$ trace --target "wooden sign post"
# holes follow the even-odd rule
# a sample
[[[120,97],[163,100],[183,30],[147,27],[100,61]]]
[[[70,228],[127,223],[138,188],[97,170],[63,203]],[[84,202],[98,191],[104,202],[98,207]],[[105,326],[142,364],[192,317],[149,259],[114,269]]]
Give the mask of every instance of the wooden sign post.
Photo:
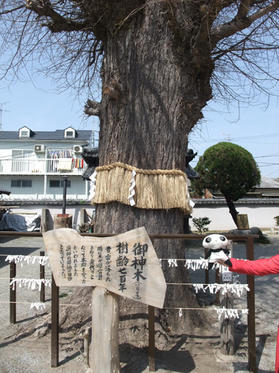
[[[92,297],[92,337],[90,365],[93,372],[116,373],[120,371],[118,349],[118,302],[116,294],[159,308],[163,307],[166,289],[166,284],[162,270],[154,248],[144,227],[141,227],[119,235],[105,238],[89,237],[82,237],[73,229],[63,228],[50,231],[43,234],[46,249],[48,253],[50,264],[57,286],[94,286]]]

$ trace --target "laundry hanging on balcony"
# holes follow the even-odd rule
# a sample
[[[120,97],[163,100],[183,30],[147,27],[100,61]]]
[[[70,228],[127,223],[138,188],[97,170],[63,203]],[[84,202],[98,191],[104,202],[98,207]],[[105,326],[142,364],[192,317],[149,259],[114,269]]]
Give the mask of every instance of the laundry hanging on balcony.
[[[81,158],[75,158],[77,159],[73,159],[73,162],[74,168],[83,169],[84,165],[84,160]]]
[[[48,171],[52,172],[63,171],[71,171],[72,169],[72,164],[73,160],[72,155],[72,151],[70,150],[51,150],[53,151],[48,151],[48,156],[49,160]]]
[[[72,158],[59,158],[58,163],[58,170],[61,171],[71,171],[72,169]]]

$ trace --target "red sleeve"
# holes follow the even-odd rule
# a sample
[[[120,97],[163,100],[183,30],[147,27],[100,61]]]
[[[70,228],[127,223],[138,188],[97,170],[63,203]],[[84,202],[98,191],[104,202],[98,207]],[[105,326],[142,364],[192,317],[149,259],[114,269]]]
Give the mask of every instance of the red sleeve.
[[[230,271],[244,274],[253,275],[257,275],[261,276],[269,274],[279,274],[279,255],[276,255],[270,258],[260,259],[251,261],[249,260],[243,260],[232,258],[230,258],[232,265],[229,269]]]

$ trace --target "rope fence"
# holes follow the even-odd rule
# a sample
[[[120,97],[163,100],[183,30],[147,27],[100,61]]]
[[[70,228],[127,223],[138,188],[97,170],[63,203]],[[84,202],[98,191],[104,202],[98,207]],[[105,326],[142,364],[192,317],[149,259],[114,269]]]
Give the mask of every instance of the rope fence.
[[[248,365],[250,371],[256,372],[255,317],[255,301],[254,280],[253,276],[247,276],[248,282],[247,301],[248,315],[247,313],[248,325]],[[32,264],[37,265],[37,259],[34,259],[34,263],[30,258],[29,264],[27,259],[22,257],[18,263],[12,260],[9,264],[10,266],[10,277],[0,277],[1,281],[10,280],[10,296],[9,301],[0,301],[0,304],[10,304],[10,323],[16,323],[16,304],[26,305],[39,304],[34,302],[16,301],[16,281],[12,281],[16,279],[16,265]],[[155,371],[155,307],[148,306],[149,344],[148,350],[149,358],[149,367],[150,371]],[[69,303],[59,303],[59,289],[56,285],[52,275],[51,276],[52,295],[51,300],[51,312],[58,316],[59,306],[66,307],[77,307],[81,304]],[[226,235],[229,240],[246,243],[246,255],[247,259],[253,260],[254,256],[254,252],[253,241],[256,235],[242,236]],[[173,234],[154,235],[150,235],[151,240],[158,239],[165,239],[202,240],[206,235],[181,234],[177,235]],[[44,260],[44,264],[40,264],[40,280],[42,280],[40,291],[40,302],[45,303],[45,285],[43,280],[50,281],[50,277],[45,273],[45,266],[48,260]],[[182,311],[195,311],[212,312],[213,308],[197,307],[164,307],[163,310],[178,310],[180,316]],[[43,235],[39,232],[0,232],[0,236],[22,236],[39,237]],[[161,261],[169,261],[169,267],[175,267],[175,265],[170,265],[170,263],[193,261],[195,259],[166,258],[162,258]],[[169,282],[167,285],[172,286],[194,286],[193,283],[178,282],[178,283]],[[55,338],[51,338],[51,351],[55,351],[54,354],[58,358],[58,344],[53,345]],[[87,234],[85,233],[81,236],[96,237],[103,237],[114,236],[110,234]],[[51,332],[53,336],[58,336],[58,322],[52,325]],[[227,312],[231,311],[231,315],[233,318],[233,311],[240,311],[245,315],[246,309],[233,310],[227,309]],[[204,283],[198,283],[199,287],[205,287],[209,286],[207,281]],[[219,317],[223,309],[216,309]],[[223,284],[219,284],[219,291],[224,288]],[[39,257],[43,257],[45,254],[42,250]],[[8,254],[0,254],[1,257],[8,257]],[[204,270],[209,271],[205,268],[196,268]]]

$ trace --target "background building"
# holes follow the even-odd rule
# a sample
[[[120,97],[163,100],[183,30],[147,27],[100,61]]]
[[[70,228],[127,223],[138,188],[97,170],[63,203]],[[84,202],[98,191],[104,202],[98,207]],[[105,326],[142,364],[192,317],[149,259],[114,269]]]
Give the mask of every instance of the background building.
[[[2,199],[15,200],[58,200],[63,198],[63,177],[67,177],[67,198],[72,199],[88,199],[89,187],[88,182],[81,177],[86,165],[81,155],[83,148],[87,146],[92,146],[92,131],[86,130],[76,130],[72,127],[68,127],[62,130],[50,131],[34,131],[25,126],[16,131],[0,131],[0,189],[11,191],[10,195],[2,195]]]

